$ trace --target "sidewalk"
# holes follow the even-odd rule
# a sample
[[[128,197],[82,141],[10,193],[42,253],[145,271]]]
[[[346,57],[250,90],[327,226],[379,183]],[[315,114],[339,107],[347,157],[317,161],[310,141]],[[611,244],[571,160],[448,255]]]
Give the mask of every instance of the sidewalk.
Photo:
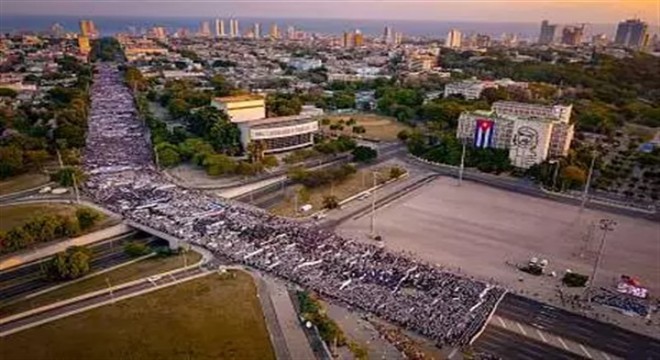
[[[0,271],[32,262],[55,254],[63,251],[72,246],[83,246],[116,236],[131,232],[131,228],[123,223],[122,223],[91,233],[78,237],[57,242],[47,246],[34,250],[27,250],[17,254],[4,257],[0,260]]]

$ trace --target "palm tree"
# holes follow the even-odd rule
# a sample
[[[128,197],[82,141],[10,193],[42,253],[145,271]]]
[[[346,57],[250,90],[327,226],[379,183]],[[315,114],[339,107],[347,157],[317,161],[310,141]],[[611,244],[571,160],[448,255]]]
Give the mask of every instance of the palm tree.
[[[247,149],[252,163],[257,163],[263,161],[264,154],[267,149],[267,144],[262,140],[258,140],[256,141],[252,141],[248,144]]]

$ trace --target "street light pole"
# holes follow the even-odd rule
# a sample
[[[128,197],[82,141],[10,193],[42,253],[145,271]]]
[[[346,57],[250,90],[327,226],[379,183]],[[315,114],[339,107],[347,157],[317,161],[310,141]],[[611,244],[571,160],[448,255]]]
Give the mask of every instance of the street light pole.
[[[76,179],[75,173],[72,173],[72,179],[77,203],[80,203],[80,199],[79,192]]]
[[[376,233],[376,205],[375,207],[376,201],[376,191],[375,186],[376,188],[376,183],[377,173],[373,171],[373,188],[371,196],[372,198],[371,210],[372,214],[371,219],[371,237],[375,239]]]
[[[460,164],[459,173],[458,186],[461,186],[462,182],[463,174],[464,170],[464,166],[466,150],[466,146],[465,139],[463,139],[462,144],[462,149],[461,160]]]
[[[558,175],[560,164],[559,160],[553,160],[555,164],[555,167],[552,182],[552,191],[556,191],[556,183]]]
[[[601,261],[606,242],[606,237],[608,232],[614,231],[614,229],[617,224],[615,220],[605,218],[600,220],[600,227],[603,232],[599,248],[590,279],[589,280],[588,286],[585,292],[587,297],[587,301],[591,304],[591,296],[588,295],[592,290],[596,280],[597,272],[599,268]]]
[[[586,204],[591,181],[592,180],[593,170],[595,163],[596,157],[596,153],[594,152],[592,156],[591,164],[590,165],[586,183],[584,188],[581,205],[580,210],[582,211],[584,208]]]

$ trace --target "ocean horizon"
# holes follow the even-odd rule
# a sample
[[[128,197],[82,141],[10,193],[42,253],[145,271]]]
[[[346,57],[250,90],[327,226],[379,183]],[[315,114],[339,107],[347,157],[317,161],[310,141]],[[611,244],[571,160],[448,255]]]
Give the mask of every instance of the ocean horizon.
[[[267,33],[271,23],[277,23],[283,33],[290,24],[303,31],[314,33],[337,34],[359,28],[364,34],[375,36],[382,34],[385,26],[391,26],[395,32],[401,32],[406,36],[413,36],[435,38],[444,38],[450,29],[456,28],[464,34],[480,33],[499,38],[503,33],[516,34],[520,39],[536,40],[540,30],[540,23],[522,22],[497,22],[429,20],[320,19],[308,18],[275,18],[253,17],[235,17],[239,22],[241,29],[245,29],[256,22],[261,23],[262,33]],[[203,20],[211,21],[215,18],[193,17],[93,16],[89,17],[71,16],[23,15],[0,14],[0,32],[7,33],[26,31],[36,32],[48,30],[55,23],[59,23],[68,31],[78,32],[78,21],[84,18],[94,21],[102,36],[108,36],[127,31],[132,27],[138,30],[148,29],[154,26],[163,26],[171,32],[181,28],[187,28],[196,32]],[[592,35],[604,33],[611,39],[616,29],[616,24],[586,24],[585,40]],[[230,17],[220,18],[227,21]]]

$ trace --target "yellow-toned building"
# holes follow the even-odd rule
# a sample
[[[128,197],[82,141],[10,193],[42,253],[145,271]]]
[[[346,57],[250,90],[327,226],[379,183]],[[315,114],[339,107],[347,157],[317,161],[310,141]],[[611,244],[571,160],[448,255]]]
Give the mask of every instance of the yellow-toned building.
[[[86,36],[79,36],[78,39],[78,46],[81,54],[86,55],[90,54],[91,48],[89,38]]]
[[[319,129],[317,109],[303,109],[302,114],[291,116],[266,118],[265,96],[250,94],[217,98],[212,100],[211,105],[226,112],[232,122],[236,123],[241,133],[241,144],[245,149],[253,141],[263,142],[266,148],[265,153],[283,152],[314,145],[314,135]]]

